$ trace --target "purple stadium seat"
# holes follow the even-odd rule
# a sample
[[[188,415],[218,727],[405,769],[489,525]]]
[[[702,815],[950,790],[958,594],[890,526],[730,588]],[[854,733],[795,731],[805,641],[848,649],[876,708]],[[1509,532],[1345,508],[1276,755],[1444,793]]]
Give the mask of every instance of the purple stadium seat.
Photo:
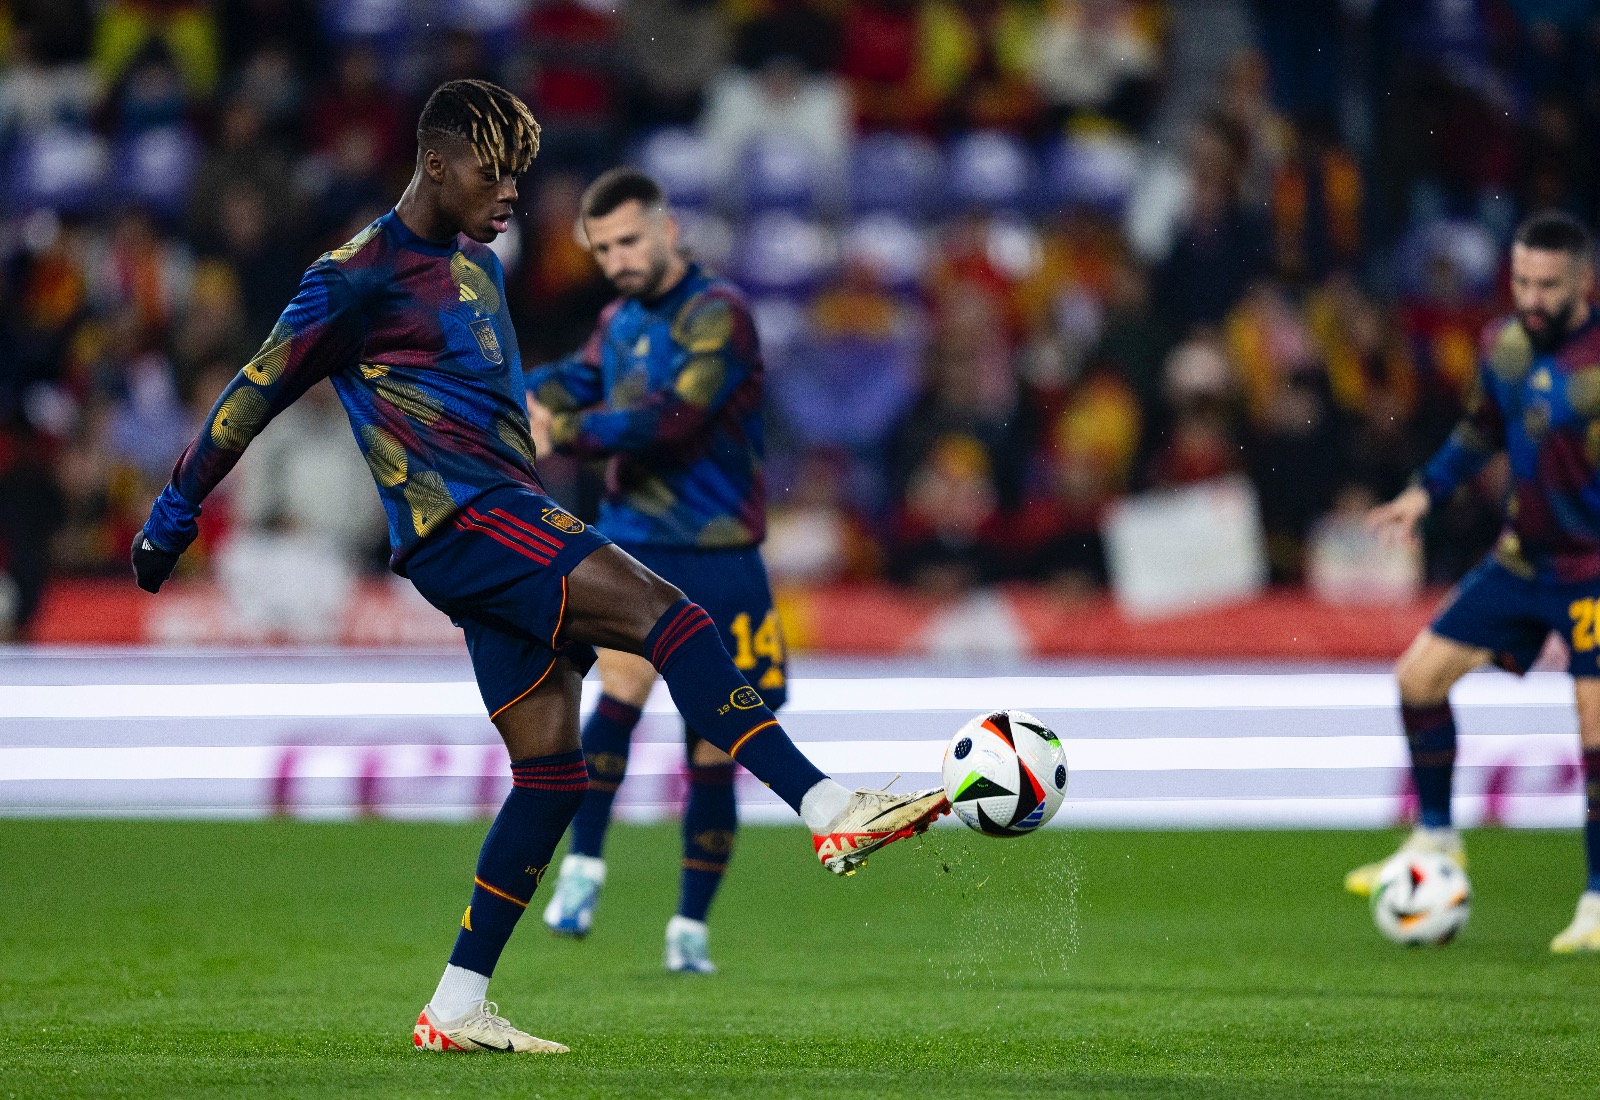
[[[911,135],[878,132],[858,141],[852,153],[849,184],[851,207],[859,213],[888,212],[910,218],[926,216],[933,211],[937,203],[944,163],[938,147],[926,139]]]
[[[134,199],[164,218],[175,219],[181,216],[187,204],[191,186],[201,158],[200,146],[194,135],[186,127],[174,126],[144,131],[122,142],[115,152],[115,198]]]
[[[20,141],[11,160],[9,190],[13,207],[23,209],[46,207],[73,212],[87,212],[102,202],[112,157],[105,140],[91,132],[69,127],[56,127],[33,133]]]
[[[803,139],[764,134],[750,141],[741,152],[737,188],[740,204],[746,212],[785,211],[797,214],[813,212],[826,188],[824,168],[814,148]]]
[[[1139,174],[1140,154],[1138,145],[1131,140],[1114,135],[1087,135],[1062,140],[1047,152],[1044,161],[1045,174],[1043,192],[1053,206],[1079,205],[1088,206],[1109,214],[1115,214],[1122,209]]]
[[[956,138],[948,148],[946,181],[948,200],[952,206],[963,209],[1002,210],[1022,210],[1035,203],[1036,169],[1030,151],[1020,140],[1011,135],[996,131],[979,131]]]
[[[667,194],[669,202],[680,209],[703,209],[709,205],[712,194],[709,153],[702,138],[690,129],[674,127],[656,130],[637,147],[633,159],[639,168],[655,178]]]
[[[911,222],[889,213],[876,213],[860,218],[850,226],[843,238],[843,252],[848,259],[865,263],[874,269],[887,286],[896,291],[908,291],[914,288],[923,276],[928,260],[928,244],[924,234]]]
[[[756,295],[799,294],[813,288],[834,265],[838,245],[823,226],[786,212],[768,212],[753,219],[747,224],[735,249],[734,276],[741,285]]]

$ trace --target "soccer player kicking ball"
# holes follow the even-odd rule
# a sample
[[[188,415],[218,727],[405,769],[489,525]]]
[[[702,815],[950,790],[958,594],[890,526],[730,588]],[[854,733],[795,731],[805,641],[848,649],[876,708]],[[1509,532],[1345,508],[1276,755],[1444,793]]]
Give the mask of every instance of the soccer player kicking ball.
[[[707,610],[747,681],[770,709],[778,710],[786,694],[783,644],[758,546],[764,535],[762,390],[763,368],[752,318],[739,290],[687,261],[678,249],[678,230],[658,183],[637,170],[622,168],[606,172],[587,189],[580,207],[587,246],[622,297],[605,309],[598,329],[579,354],[527,373],[530,424],[538,450],[611,460],[599,527],[625,551]],[[583,936],[589,931],[605,874],[603,847],[613,802],[626,770],[631,735],[657,676],[653,665],[632,655],[603,649],[598,657],[604,694],[581,734],[591,785],[573,822],[571,845],[543,920],[558,935]],[[720,749],[688,727],[689,793],[683,821],[682,881],[677,911],[666,926],[665,966],[674,972],[711,973],[706,916],[731,854],[737,823],[733,761]]]
[[[437,1051],[565,1052],[567,1048],[513,1028],[486,998],[489,976],[588,786],[577,723],[581,681],[598,645],[643,656],[662,677],[693,730],[754,772],[807,821],[825,867],[846,874],[877,848],[927,827],[948,806],[938,789],[900,795],[846,790],[816,769],[796,748],[735,666],[705,611],[541,493],[525,405],[525,389],[498,259],[486,245],[508,227],[520,177],[537,153],[539,128],[524,104],[504,89],[481,81],[453,81],[436,88],[419,118],[417,170],[395,208],[313,265],[262,348],[221,394],[198,437],[183,454],[132,549],[139,586],[156,592],[194,537],[201,503],[268,421],[320,379],[331,378],[373,474],[388,517],[393,568],[462,627],[484,702],[510,753],[513,788],[488,832],[448,967],[413,1029],[416,1047]]]
[[[1421,820],[1400,851],[1438,851],[1465,865],[1464,847],[1451,822],[1451,787],[1457,735],[1447,693],[1464,674],[1492,661],[1520,675],[1535,660],[1552,629],[1568,641],[1586,782],[1587,885],[1570,926],[1551,941],[1553,952],[1600,951],[1600,674],[1596,616],[1600,603],[1600,325],[1588,298],[1594,286],[1592,237],[1581,223],[1562,212],[1534,214],[1518,228],[1512,250],[1511,283],[1516,313],[1486,328],[1478,377],[1463,420],[1409,489],[1371,513],[1368,523],[1388,539],[1415,540],[1418,522],[1501,449],[1509,454],[1512,482],[1504,529],[1493,552],[1462,581],[1451,602],[1400,658],[1396,670]],[[1369,895],[1383,863],[1359,866],[1345,878],[1350,892]]]

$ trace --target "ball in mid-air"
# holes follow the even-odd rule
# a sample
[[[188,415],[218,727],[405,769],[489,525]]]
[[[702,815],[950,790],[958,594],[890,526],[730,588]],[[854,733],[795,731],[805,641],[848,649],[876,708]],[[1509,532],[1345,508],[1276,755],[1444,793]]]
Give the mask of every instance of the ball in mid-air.
[[[1003,710],[974,717],[956,732],[947,746],[942,767],[943,786],[955,815],[968,826],[991,837],[1023,836],[1049,821],[1061,806],[1068,781],[1065,753],[1057,735],[1031,714],[1018,710]]]
[[[1465,872],[1454,860],[1440,853],[1426,852],[1402,852],[1391,859],[1381,871],[1371,896],[1372,915],[1378,930],[1388,939],[1404,945],[1447,944],[1466,923],[1470,909],[1470,884]]]

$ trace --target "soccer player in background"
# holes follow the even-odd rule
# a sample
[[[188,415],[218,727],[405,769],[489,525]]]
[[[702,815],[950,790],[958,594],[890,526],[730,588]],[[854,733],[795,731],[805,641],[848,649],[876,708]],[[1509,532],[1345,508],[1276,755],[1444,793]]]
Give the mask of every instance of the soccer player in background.
[[[738,288],[690,263],[679,249],[679,230],[657,182],[637,170],[618,167],[595,179],[581,200],[581,228],[595,260],[622,297],[605,308],[593,337],[576,355],[528,373],[530,422],[537,445],[577,457],[610,460],[599,526],[617,545],[707,610],[739,668],[770,709],[779,710],[787,692],[782,636],[758,547],[764,536],[762,365],[753,319]],[[606,871],[603,848],[614,798],[624,777],[632,733],[657,676],[649,662],[631,654],[601,649],[598,661],[604,693],[581,733],[590,787],[572,824],[571,846],[543,920],[557,934],[582,937],[589,931]],[[732,852],[737,823],[733,760],[686,725],[690,788],[684,818],[680,901],[666,928],[665,966],[675,972],[711,973],[706,917]]]
[[[1567,640],[1586,783],[1587,884],[1572,923],[1551,942],[1553,952],[1600,951],[1600,634],[1600,326],[1589,300],[1594,284],[1592,239],[1583,224],[1563,212],[1534,214],[1518,228],[1512,249],[1511,284],[1515,313],[1490,324],[1483,335],[1477,379],[1463,419],[1437,454],[1420,470],[1412,486],[1371,513],[1368,523],[1386,538],[1415,541],[1418,523],[1502,449],[1509,455],[1512,483],[1503,531],[1495,548],[1460,584],[1447,607],[1415,640],[1396,665],[1402,715],[1421,821],[1400,851],[1438,851],[1465,866],[1465,851],[1451,819],[1451,791],[1457,733],[1447,693],[1464,674],[1492,662],[1521,675],[1534,662],[1552,630]],[[1345,885],[1353,894],[1370,895],[1383,862],[1350,871]]]
[[[581,681],[598,645],[647,658],[696,732],[767,782],[812,828],[817,856],[831,871],[848,874],[871,851],[923,828],[948,807],[939,789],[901,795],[847,790],[818,771],[797,749],[735,665],[705,611],[545,496],[535,470],[523,379],[499,261],[488,246],[511,222],[519,177],[537,154],[539,127],[521,100],[494,84],[463,79],[437,87],[419,118],[417,169],[395,208],[307,269],[298,291],[256,356],[224,390],[132,545],[133,568],[140,587],[157,592],[196,535],[201,504],[269,420],[323,377],[331,379],[370,467],[388,518],[393,568],[462,628],[486,709],[509,750],[513,787],[487,833],[449,964],[413,1029],[414,1045],[427,1051],[565,1052],[567,1048],[515,1029],[486,997],[490,975],[588,786],[577,726]]]

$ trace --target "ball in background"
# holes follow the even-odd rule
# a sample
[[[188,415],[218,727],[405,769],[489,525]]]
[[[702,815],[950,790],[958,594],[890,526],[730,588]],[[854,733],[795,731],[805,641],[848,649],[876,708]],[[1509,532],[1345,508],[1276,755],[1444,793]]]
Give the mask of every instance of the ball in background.
[[[1020,710],[1003,710],[974,717],[957,731],[947,746],[942,767],[943,786],[954,813],[965,825],[992,837],[1013,837],[1028,834],[1050,820],[1061,806],[1068,781],[1065,753],[1057,735],[1031,714]]]
[[[1440,853],[1429,852],[1409,853],[1402,852],[1390,860],[1381,871],[1371,897],[1373,919],[1380,933],[1393,942],[1408,945],[1441,945],[1449,942],[1465,924],[1469,916],[1471,889],[1466,873],[1455,861]]]

